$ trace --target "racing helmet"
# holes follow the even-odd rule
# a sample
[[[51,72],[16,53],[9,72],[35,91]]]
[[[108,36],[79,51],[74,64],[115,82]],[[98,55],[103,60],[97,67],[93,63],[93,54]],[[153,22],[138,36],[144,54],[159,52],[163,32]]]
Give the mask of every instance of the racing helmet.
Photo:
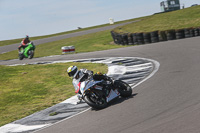
[[[28,39],[29,39],[29,36],[27,34],[25,38]]]
[[[78,70],[77,66],[70,66],[67,70],[67,72],[70,78],[71,77],[76,77],[77,73],[78,75]]]

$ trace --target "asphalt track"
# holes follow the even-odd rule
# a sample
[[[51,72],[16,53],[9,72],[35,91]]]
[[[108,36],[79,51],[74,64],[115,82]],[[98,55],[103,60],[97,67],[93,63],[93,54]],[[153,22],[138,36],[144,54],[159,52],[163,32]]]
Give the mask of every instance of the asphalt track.
[[[17,60],[4,61],[0,61],[0,65],[36,62],[78,59],[112,57],[139,57],[152,59],[157,61],[160,63],[160,67],[157,73],[152,77],[138,86],[134,87],[134,93],[138,93],[135,97],[124,100],[106,108],[98,111],[94,110],[89,110],[81,114],[39,131],[36,133],[79,133],[77,132],[86,133],[94,132],[99,133],[105,133],[109,132],[114,133],[196,133],[200,132],[200,87],[200,70],[199,72],[200,64],[200,37],[194,37],[196,38],[191,38],[144,45],[130,47],[110,50],[86,53],[74,54],[42,58],[35,58],[31,60],[25,60],[21,61]]]

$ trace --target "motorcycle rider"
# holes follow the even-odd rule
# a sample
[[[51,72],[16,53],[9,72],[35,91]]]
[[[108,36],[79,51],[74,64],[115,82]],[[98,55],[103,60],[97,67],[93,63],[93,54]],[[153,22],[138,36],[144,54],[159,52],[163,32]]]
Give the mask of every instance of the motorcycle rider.
[[[28,43],[30,43],[29,36],[27,34],[26,37],[22,40],[21,44],[18,48],[18,50],[19,52],[21,48],[25,49],[26,48]]]
[[[90,76],[93,75],[93,71],[88,70],[86,69],[82,69],[78,70],[77,66],[70,66],[67,70],[68,75],[73,78],[73,81],[72,81],[75,91],[76,94],[77,92],[77,96],[80,101],[82,100],[81,96],[79,95],[81,94],[80,91],[80,83],[87,79],[89,75]]]
[[[86,69],[82,69],[78,70],[77,66],[70,66],[67,70],[68,75],[73,78],[73,81],[72,81],[75,91],[76,94],[77,92],[77,96],[81,103],[82,99],[80,90],[80,83],[86,80],[91,76],[93,76],[93,79],[96,80],[100,80],[104,79],[105,80],[109,80],[110,82],[110,79],[107,79],[110,77],[105,76],[99,72],[97,72],[97,73],[93,75],[93,71],[88,70]],[[106,89],[109,90],[110,90],[110,86]]]

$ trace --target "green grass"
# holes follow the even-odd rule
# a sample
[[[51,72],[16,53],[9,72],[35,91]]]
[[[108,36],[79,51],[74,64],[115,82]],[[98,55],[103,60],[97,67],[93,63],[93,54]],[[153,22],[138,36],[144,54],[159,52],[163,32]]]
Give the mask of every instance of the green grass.
[[[85,68],[91,70],[95,72],[100,71],[107,74],[107,66],[103,64],[76,63],[59,63],[61,64],[37,65],[14,66],[0,66],[0,122],[0,126],[11,122],[51,106],[64,100],[74,95],[75,95],[74,89],[72,83],[72,79],[68,77],[66,72],[67,68],[71,65],[76,65],[80,68]],[[54,114],[49,114],[52,115]]]
[[[99,32],[86,35],[70,38],[65,39],[58,41],[47,43],[39,45],[36,46],[35,55],[34,57],[40,57],[54,55],[58,55],[62,54],[61,47],[64,46],[71,46],[71,45],[75,46],[76,50],[76,53],[85,52],[97,51],[111,49],[117,48],[124,47],[119,45],[111,44],[113,40],[111,36],[110,31],[103,31]],[[0,60],[5,60],[14,59],[18,58],[18,52],[16,49],[15,51],[7,52],[9,53],[0,54]]]
[[[200,6],[194,6],[196,7],[192,7],[184,9],[166,13],[158,14],[147,17],[141,21],[116,28],[114,31],[119,33],[121,32],[125,33],[126,32],[134,33],[141,32],[149,32],[159,30],[163,30],[178,29],[194,27],[200,27]]]

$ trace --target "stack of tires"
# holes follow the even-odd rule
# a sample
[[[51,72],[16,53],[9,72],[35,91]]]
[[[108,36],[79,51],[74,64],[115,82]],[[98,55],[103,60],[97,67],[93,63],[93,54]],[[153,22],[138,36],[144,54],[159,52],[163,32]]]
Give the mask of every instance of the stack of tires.
[[[194,28],[194,36],[200,36],[200,28]]]
[[[184,29],[177,29],[176,32],[176,39],[180,39],[185,38],[185,36]]]
[[[138,44],[137,37],[136,33],[133,33],[131,34],[132,38],[133,44],[136,45]]]
[[[146,33],[143,33],[144,40],[144,44],[148,44],[151,43],[151,34],[148,32],[144,32]]]
[[[150,32],[151,38],[151,42],[154,43],[159,42],[158,31],[152,31],[154,32]]]
[[[167,40],[172,40],[176,39],[176,34],[175,30],[171,29],[173,30],[167,30],[166,32]]]
[[[167,36],[165,31],[159,31],[158,35],[159,33],[159,40],[160,42],[165,41],[167,41]]]
[[[133,39],[132,33],[131,35],[129,32],[128,37],[128,45],[133,45],[134,44]]]
[[[145,33],[117,33],[113,31],[111,31],[111,34],[115,44],[124,45],[131,45],[146,44],[159,42],[172,40],[179,39],[187,38],[192,37],[200,36],[200,28],[187,28],[183,29],[174,29],[163,31],[143,32]]]
[[[136,33],[136,37],[138,45],[139,44],[144,44],[144,42],[143,33]]]
[[[126,33],[124,34],[122,34],[122,45],[128,45],[128,34]]]

